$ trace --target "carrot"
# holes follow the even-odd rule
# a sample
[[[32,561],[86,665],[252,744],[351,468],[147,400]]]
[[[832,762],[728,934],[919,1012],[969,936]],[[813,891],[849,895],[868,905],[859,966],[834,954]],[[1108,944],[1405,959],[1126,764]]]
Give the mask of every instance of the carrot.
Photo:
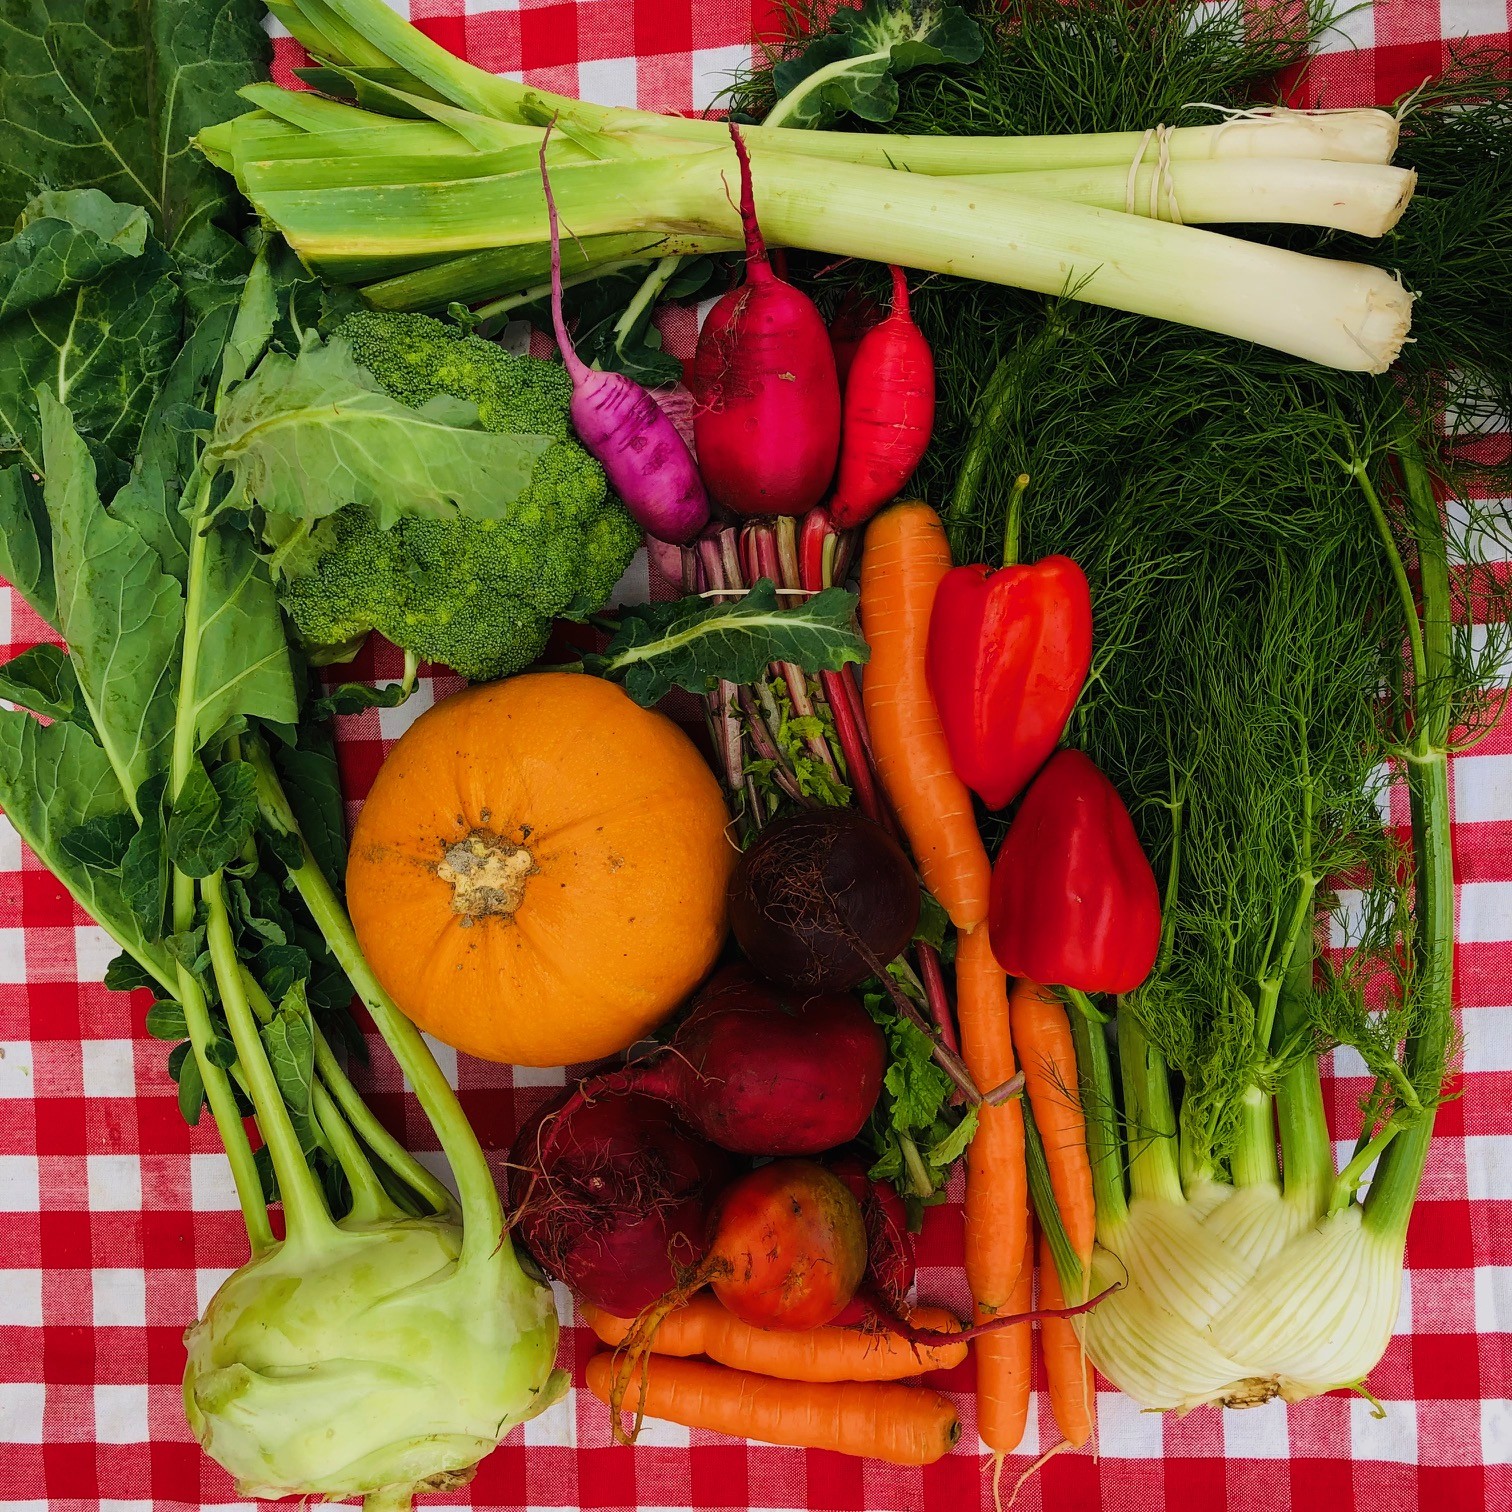
[[[1073,1041],[1064,1005],[1053,993],[1024,977],[1016,981],[1009,998],[1012,1039],[1024,1072],[1033,1117],[1041,1139],[1060,1218],[1072,1248],[1084,1269],[1090,1264],[1095,1234],[1095,1206]]]
[[[976,1392],[979,1435],[997,1457],[1012,1452],[1021,1441],[1027,1421],[1031,1393],[1032,1323],[1026,1322],[976,1340],[977,1387]],[[1033,1305],[1034,1255],[1032,1226],[1026,1211],[1021,1269],[1007,1308],[1012,1313],[1028,1312]]]
[[[897,504],[877,515],[868,526],[861,566],[861,616],[872,653],[863,684],[863,700],[880,776],[928,886],[961,932],[974,930],[987,917],[990,880],[988,857],[978,835],[970,793],[954,772],[925,677],[925,653],[935,589],[951,565],[949,548],[939,517],[925,504],[914,501]]]
[[[903,1380],[929,1371],[951,1369],[965,1361],[968,1344],[917,1346],[883,1329],[829,1326],[800,1331],[779,1331],[753,1327],[740,1321],[709,1294],[701,1293],[667,1317],[652,1346],[653,1353],[681,1357],[700,1354],[729,1367],[762,1375],[807,1382]],[[635,1323],[580,1303],[584,1317],[602,1342],[617,1347],[628,1337]],[[958,1329],[959,1321],[942,1308],[916,1307],[909,1318],[919,1326],[944,1331]]]
[[[1073,1448],[1080,1448],[1091,1436],[1095,1421],[1095,1394],[1092,1370],[1070,1318],[1046,1317],[1040,1320],[1042,1351],[1045,1363],[1050,1404],[1057,1425],[1065,1441]],[[1064,1306],[1062,1291],[1047,1239],[1042,1234],[1039,1247],[1041,1309]]]
[[[641,1394],[646,1415],[688,1426],[790,1447],[818,1448],[905,1465],[929,1465],[944,1456],[959,1438],[960,1425],[953,1405],[943,1395],[925,1388],[889,1383],[814,1383],[787,1381],[687,1359],[648,1357],[639,1362],[630,1400]],[[586,1387],[602,1401],[609,1402],[616,1372],[614,1354],[605,1351],[588,1361]]]
[[[978,1129],[966,1152],[965,1227],[965,1271],[980,1321],[1001,1315],[1028,1311],[1021,1285],[1028,1250],[1029,1214],[1022,1110],[1016,1099],[1000,1106],[980,1105]],[[956,963],[957,1009],[963,1056],[978,1086],[997,1086],[1013,1075],[1015,1067],[1008,1017],[1007,979],[993,956],[985,929],[958,938]],[[1028,1378],[1017,1374],[1026,1349],[1019,1327],[977,1340],[979,1378],[989,1381],[988,1390],[979,1389],[979,1433],[995,1453],[1012,1452],[1021,1438],[1028,1405]]]

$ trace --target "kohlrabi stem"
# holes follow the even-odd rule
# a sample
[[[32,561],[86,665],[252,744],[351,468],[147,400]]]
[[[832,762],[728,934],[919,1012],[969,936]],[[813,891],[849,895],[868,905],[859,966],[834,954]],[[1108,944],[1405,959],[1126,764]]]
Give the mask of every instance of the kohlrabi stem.
[[[1447,762],[1452,714],[1453,638],[1452,599],[1444,529],[1431,478],[1416,431],[1404,414],[1396,430],[1395,449],[1406,488],[1408,527],[1417,545],[1422,593],[1422,622],[1409,593],[1403,604],[1410,627],[1418,626],[1422,668],[1414,667],[1412,742],[1405,761],[1415,849],[1415,927],[1416,987],[1423,1005],[1419,1026],[1406,1045],[1406,1069],[1412,1079],[1441,1075],[1453,1029],[1454,876]],[[1365,1224],[1402,1244],[1424,1167],[1435,1119],[1431,1104],[1384,1151],[1365,1204]],[[1396,552],[1387,530],[1388,551]]]
[[[1180,1204],[1184,1199],[1176,1153],[1177,1123],[1163,1056],[1149,1040],[1128,1005],[1122,1005],[1116,1016],[1120,1064],[1125,1096],[1129,1180],[1132,1195]]]
[[[179,961],[176,968],[176,994],[183,1012],[204,1088],[227,1157],[254,1257],[273,1247],[275,1241],[251,1144],[226,1071],[209,1059],[209,1046],[216,1037],[202,987],[189,966]],[[180,683],[169,779],[170,798],[175,803],[197,755],[195,693],[205,595],[204,585],[207,539],[203,532],[203,519],[209,504],[211,477],[201,473],[190,530],[186,580],[185,631],[182,645]],[[194,927],[196,896],[195,880],[175,869],[171,886],[173,929],[180,936]]]
[[[412,1087],[449,1160],[457,1182],[464,1229],[461,1263],[486,1264],[499,1250],[503,1233],[503,1213],[496,1187],[482,1150],[454,1093],[417,1028],[407,1019],[380,985],[365,958],[345,910],[306,844],[265,748],[257,744],[248,755],[256,774],[260,809],[266,822],[300,842],[303,863],[290,871],[290,878]]]
[[[1081,1091],[1086,1125],[1086,1137],[1093,1184],[1099,1238],[1128,1221],[1128,1206],[1123,1177],[1123,1147],[1120,1138],[1111,1064],[1103,1026],[1078,1013],[1070,1013],[1069,1018],[1082,1085]]]
[[[347,1122],[323,1085],[317,1079],[313,1088],[313,1110],[323,1132],[347,1180],[351,1193],[351,1206],[346,1220],[357,1225],[373,1224],[403,1218],[405,1214],[384,1187]]]
[[[217,872],[203,879],[200,889],[208,907],[207,942],[222,1005],[277,1180],[286,1222],[286,1243],[317,1242],[334,1227],[320,1188],[308,1164],[263,1045],[257,1022],[247,997],[228,912],[221,875]]]

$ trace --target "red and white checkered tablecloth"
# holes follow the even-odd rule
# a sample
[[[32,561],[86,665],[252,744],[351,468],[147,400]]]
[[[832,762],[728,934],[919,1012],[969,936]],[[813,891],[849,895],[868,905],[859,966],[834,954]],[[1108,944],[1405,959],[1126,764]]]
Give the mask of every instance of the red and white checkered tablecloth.
[[[183,1330],[247,1250],[228,1170],[209,1118],[193,1131],[180,1118],[161,1045],[143,1034],[143,997],[109,994],[99,982],[114,949],[0,819],[0,1512],[120,1512],[249,1506],[189,1438],[179,1395]],[[1459,924],[1456,980],[1463,1009],[1463,1096],[1443,1109],[1412,1231],[1397,1334],[1371,1382],[1388,1416],[1349,1394],[1243,1412],[1145,1416],[1102,1383],[1100,1454],[1058,1455],[1021,1491],[1025,1512],[1209,1512],[1257,1504],[1272,1512],[1501,1512],[1512,1507],[1512,825],[1512,722],[1452,767]],[[581,1392],[513,1435],[452,1502],[486,1508],[740,1508],[955,1512],[992,1503],[974,1426],[970,1364],[938,1382],[958,1395],[965,1432],[957,1451],[925,1471],[745,1443],[651,1422],[637,1449],[611,1447],[605,1409]],[[764,0],[412,0],[388,0],[447,46],[486,67],[599,101],[677,110],[707,104],[773,13]],[[1317,69],[1331,104],[1388,101],[1439,69],[1447,38],[1506,39],[1510,0],[1384,0],[1348,15]],[[439,1050],[484,1145],[501,1158],[518,1123],[564,1076],[483,1064]],[[360,800],[389,744],[454,682],[428,679],[407,706],[343,721],[341,747],[349,797]],[[922,1243],[921,1296],[963,1306],[958,1208],[933,1210]],[[370,1085],[376,1110],[423,1155],[435,1141],[381,1050]],[[1359,1060],[1337,1054],[1326,1087],[1335,1137],[1348,1141],[1365,1081]],[[47,633],[22,602],[0,585],[0,643],[14,655]],[[1056,1437],[1040,1394],[1023,1451],[1008,1464],[1006,1486]],[[561,1362],[580,1376],[593,1336],[580,1325],[564,1327]],[[358,670],[397,676],[399,665],[366,662]],[[294,60],[287,38],[277,46],[281,74]],[[1393,819],[1406,823],[1405,798],[1394,795]]]

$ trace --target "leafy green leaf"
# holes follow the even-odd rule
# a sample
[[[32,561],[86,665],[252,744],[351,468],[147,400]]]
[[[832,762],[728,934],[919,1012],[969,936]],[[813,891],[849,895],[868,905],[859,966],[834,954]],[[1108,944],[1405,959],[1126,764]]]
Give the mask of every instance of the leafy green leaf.
[[[274,760],[305,841],[326,878],[339,892],[343,886],[347,852],[345,811],[334,740],[329,723],[306,721],[299,726],[297,746],[290,748],[274,748]],[[288,864],[296,867],[302,858],[297,849]]]
[[[353,502],[374,510],[384,529],[408,514],[501,518],[528,483],[536,461],[551,442],[545,437],[479,430],[475,405],[443,395],[416,409],[391,398],[355,361],[344,337],[324,343],[314,339],[295,357],[271,351],[222,406],[206,460],[233,470],[233,498],[254,500],[269,514],[306,527]]]
[[[72,424],[68,409],[42,390],[43,442],[49,468],[44,495],[52,525],[54,573],[57,587],[59,628],[68,644],[80,686],[100,742],[124,793],[134,797],[142,782],[166,765],[174,720],[174,695],[184,610],[178,583],[162,573],[160,560],[135,531],[102,508],[95,487],[95,466]]]
[[[632,698],[649,707],[676,686],[698,694],[712,690],[721,679],[740,684],[754,681],[771,661],[791,661],[807,671],[833,670],[867,659],[868,648],[855,623],[856,594],[841,588],[827,589],[812,598],[781,608],[774,584],[764,577],[742,599],[721,604],[693,596],[670,603],[632,606],[623,611],[619,630],[604,653],[584,659],[590,671],[623,680]]]
[[[45,191],[30,202],[22,213],[14,238],[0,246],[0,323],[77,286],[90,283],[118,262],[143,255],[150,225],[147,215],[139,206],[119,204],[97,190]]]
[[[314,1027],[301,981],[284,995],[272,1020],[262,1031],[270,1064],[304,1152],[308,1155],[321,1141],[313,1110],[314,1058]]]
[[[265,991],[271,999],[278,1001],[292,991],[295,986],[307,982],[311,972],[311,959],[307,951],[299,945],[285,942],[265,944],[252,959],[252,966]]]
[[[28,713],[0,711],[0,807],[27,845],[114,939],[141,961],[154,961],[164,980],[171,977],[171,966],[155,943],[148,939],[122,892],[119,875],[73,859],[62,850],[62,837],[96,818],[124,812],[125,803],[120,784],[100,746],[78,725],[61,721],[45,727]],[[113,963],[111,987],[137,986],[141,976]]]
[[[131,954],[123,951],[107,964],[103,981],[107,989],[113,991],[131,991],[141,987],[158,987],[156,979]]]
[[[70,860],[84,867],[107,871],[119,868],[127,847],[137,828],[131,814],[124,812],[100,815],[69,831],[60,838],[59,847],[61,853]]]
[[[212,228],[232,206],[233,187],[194,150],[191,137],[202,127],[236,112],[236,90],[265,76],[269,44],[261,26],[264,8],[255,0],[139,0],[135,3],[101,3],[97,0],[10,0],[0,12],[0,54],[5,57],[6,89],[0,97],[0,224],[13,221],[39,181],[61,188],[93,187],[148,210],[163,242],[207,264],[226,256],[225,236]]]
[[[941,1170],[947,1167],[964,1154],[975,1134],[978,1124],[978,1113],[974,1107],[968,1107],[962,1117],[945,1137],[934,1144],[925,1152],[925,1157],[931,1166]]]
[[[181,1115],[190,1126],[196,1126],[206,1102],[203,1080],[198,1060],[188,1040],[171,1050],[168,1061],[168,1069],[178,1088],[178,1104]]]
[[[223,398],[231,387],[245,379],[267,348],[272,337],[278,310],[277,294],[267,254],[265,250],[255,259],[236,307],[235,317],[223,351],[217,396]]]
[[[72,410],[78,428],[96,450],[123,459],[131,457],[156,390],[169,369],[182,333],[182,298],[169,260],[157,242],[150,239],[142,255],[119,263],[92,282],[72,288],[3,323],[0,334],[0,462],[18,460],[32,472],[45,475],[35,393],[46,382]]]
[[[222,763],[210,774],[199,761],[193,763],[175,802],[167,831],[167,855],[174,866],[191,877],[205,877],[227,865],[241,850],[251,834],[257,811],[254,771],[248,762],[236,761]]]
[[[839,7],[833,12],[829,31],[816,38],[799,56],[777,64],[772,79],[779,98],[771,123],[809,129],[827,126],[848,112],[875,124],[891,120],[898,107],[897,75],[921,66],[948,63],[973,63],[982,55],[984,40],[980,27],[960,7],[937,0],[868,0],[859,8]]]
[[[348,716],[373,708],[391,708],[402,704],[414,689],[400,681],[379,686],[358,682],[339,684],[309,704],[308,715],[310,719],[320,721],[336,716]]]
[[[93,735],[93,724],[70,659],[62,648],[47,642],[29,649],[0,667],[0,696],[49,719],[75,722]]]
[[[0,470],[0,574],[45,622],[56,626],[56,593],[53,574],[51,529],[41,491],[25,465],[17,464]]]
[[[147,1012],[145,1023],[146,1032],[154,1038],[170,1041],[181,1041],[187,1039],[188,1033],[187,1021],[182,1006],[172,999],[155,1001]]]
[[[284,626],[268,570],[244,528],[224,515],[212,524],[206,533],[204,566],[205,602],[211,608],[201,622],[199,655],[191,698],[198,744],[203,746],[234,718],[250,717],[291,724],[299,715]]]
[[[121,883],[123,894],[150,938],[157,938],[162,933],[170,873],[166,829],[166,774],[160,772],[147,779],[138,790],[137,803],[141,818],[139,827],[127,847],[121,863]]]
[[[944,948],[949,928],[949,916],[936,897],[927,889],[921,889],[919,919],[914,935],[915,939],[931,946],[938,952]]]

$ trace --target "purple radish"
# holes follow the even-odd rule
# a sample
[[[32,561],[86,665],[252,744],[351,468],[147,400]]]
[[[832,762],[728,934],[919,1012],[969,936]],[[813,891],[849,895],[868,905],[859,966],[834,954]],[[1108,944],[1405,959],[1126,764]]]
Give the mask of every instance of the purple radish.
[[[708,498],[693,457],[674,424],[644,387],[625,374],[590,369],[578,356],[566,330],[562,312],[562,291],[558,218],[546,165],[547,130],[540,152],[541,174],[550,226],[553,323],[558,346],[575,388],[569,414],[583,446],[603,465],[610,484],[635,520],[653,537],[679,546],[694,539],[710,518]]]

